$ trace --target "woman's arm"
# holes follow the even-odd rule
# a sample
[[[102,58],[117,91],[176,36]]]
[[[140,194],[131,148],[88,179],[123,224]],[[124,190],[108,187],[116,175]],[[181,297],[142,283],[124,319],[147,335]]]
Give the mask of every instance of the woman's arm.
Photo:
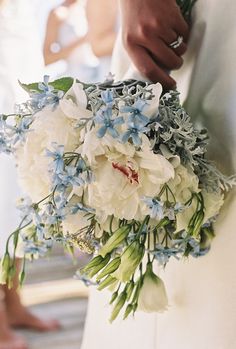
[[[72,52],[73,50],[87,41],[87,37],[86,36],[78,39],[73,42],[67,46],[60,48],[58,52],[53,52],[52,49],[52,45],[58,41],[58,34],[60,26],[63,24],[63,19],[59,18],[55,10],[50,13],[48,20],[46,34],[44,44],[44,56],[45,64],[47,65],[55,62],[62,59],[66,59]]]
[[[88,0],[87,5],[87,15],[89,28],[88,37],[93,51],[96,56],[99,57],[111,55],[116,37],[116,25],[118,14],[118,2],[115,0]]]

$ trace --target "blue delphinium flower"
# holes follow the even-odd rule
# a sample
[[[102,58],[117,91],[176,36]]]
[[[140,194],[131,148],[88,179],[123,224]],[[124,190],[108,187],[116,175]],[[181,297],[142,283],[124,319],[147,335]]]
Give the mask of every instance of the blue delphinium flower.
[[[31,100],[29,101],[30,105],[31,108],[35,111],[41,110],[43,108],[47,105],[51,105],[55,108],[59,102],[60,99],[64,96],[64,92],[62,91],[55,90],[53,86],[49,85],[49,76],[45,75],[47,76],[44,76],[44,81],[38,84],[38,87],[39,91],[31,91],[30,94]]]
[[[60,209],[64,208],[66,207],[68,202],[64,194],[65,193],[56,192],[56,195],[54,197],[54,201],[55,203],[57,208]]]
[[[27,198],[22,198],[20,202],[17,207],[20,212],[20,215],[22,219],[24,219],[22,223],[24,224],[33,223],[34,227],[35,227],[38,239],[41,240],[43,239],[46,231],[42,216],[39,208],[38,205],[33,203],[29,197],[25,197]]]
[[[91,170],[87,166],[85,162],[82,158],[79,159],[77,164],[73,165],[65,166],[63,157],[64,149],[62,146],[58,146],[54,152],[50,151],[47,151],[48,156],[54,158],[54,162],[50,166],[49,171],[52,175],[51,181],[52,185],[52,190],[56,189],[57,192],[63,193],[70,187],[78,186],[82,186],[87,183],[91,183],[93,177]]]
[[[105,106],[107,107],[102,107],[97,113],[94,119],[95,123],[101,125],[101,127],[97,132],[97,134],[98,138],[102,138],[107,133],[108,133],[114,138],[116,138],[120,135],[115,127],[124,123],[124,121],[123,117],[118,117],[114,119],[112,119],[113,109],[109,106]]]
[[[77,168],[73,166],[67,166],[62,174],[59,174],[59,177],[61,181],[61,184],[66,187],[71,186],[81,186],[85,184],[84,180],[80,177],[79,173],[80,174],[77,170]]]
[[[93,174],[91,170],[87,165],[83,158],[80,158],[76,166],[76,171],[77,175],[81,177],[81,178],[84,182],[85,183],[91,183],[93,179]]]
[[[10,146],[7,142],[5,135],[0,133],[0,153],[4,153],[8,154],[11,153],[12,150]]]
[[[5,119],[4,115],[0,115],[0,153],[4,153],[8,154],[12,152],[13,151],[12,136],[12,126],[9,126],[6,119]]]
[[[74,205],[70,208],[70,212],[73,214],[75,214],[79,212],[91,213],[95,213],[95,209],[87,207],[80,203],[76,203],[78,204]]]
[[[101,97],[104,103],[107,105],[111,107],[112,105],[114,100],[113,91],[109,89],[106,90],[101,92]]]
[[[131,139],[134,145],[136,146],[140,146],[142,143],[141,134],[149,130],[147,129],[149,128],[145,127],[140,123],[129,122],[127,131],[122,135],[120,139],[122,143],[126,143],[127,142]]]
[[[61,222],[66,218],[67,214],[66,209],[62,207],[63,208],[57,208],[51,204],[49,203],[48,203],[44,212],[44,221],[49,225],[53,225],[59,222]]]
[[[53,159],[53,163],[50,166],[50,170],[51,170],[56,174],[60,174],[64,169],[64,161],[63,157],[64,153],[64,146],[62,145],[58,145],[57,143],[53,142],[52,145],[53,151],[46,149],[46,154],[47,156],[52,158]]]
[[[22,244],[24,251],[25,254],[29,254],[36,257],[43,257],[48,251],[52,246],[52,241],[49,240],[36,242],[33,241],[23,237],[23,244]]]
[[[23,220],[24,218],[24,224],[33,220],[34,215],[35,215],[38,208],[32,201],[29,197],[23,197],[25,198],[21,198],[19,204],[18,202],[17,208],[20,212],[20,216]]]
[[[178,253],[179,255],[182,251],[183,253],[182,249],[171,247],[165,247],[160,244],[159,244],[155,246],[154,250],[148,252],[151,254],[152,254],[159,263],[160,265],[164,265],[165,266],[168,262],[169,260],[172,256],[178,260],[179,260],[179,258]]]
[[[190,247],[192,248],[189,254],[196,258],[197,257],[203,256],[208,253],[208,252],[210,248],[209,246],[205,248],[201,248],[200,241],[199,241],[188,235],[186,231],[184,231],[181,237],[173,241],[173,243],[176,248],[180,248],[184,251],[185,251]]]
[[[175,220],[176,218],[176,213],[181,212],[184,210],[185,206],[179,203],[166,203],[161,201],[156,198],[145,197],[142,199],[151,211],[150,217],[153,218],[160,220],[166,217],[171,221]]]
[[[201,246],[199,242],[192,238],[190,239],[189,240],[189,244],[192,248],[192,252],[191,250],[190,255],[191,255],[196,258],[199,257],[206,255],[209,251],[210,250],[210,246],[209,246],[205,248],[201,248]]]
[[[119,110],[123,113],[129,113],[128,122],[131,123],[135,123],[145,126],[150,122],[149,118],[142,113],[144,109],[147,104],[146,101],[142,100],[143,99],[139,99],[131,106],[127,106],[129,105],[123,106]]]
[[[148,197],[144,197],[142,200],[147,206],[151,211],[150,216],[152,218],[160,220],[164,218],[164,203],[157,199]]]
[[[12,145],[16,145],[19,142],[21,142],[25,140],[26,133],[30,132],[30,128],[29,127],[31,124],[33,120],[31,117],[22,117],[16,126],[9,126],[10,132],[9,131],[9,136],[11,140]]]
[[[178,203],[172,204],[174,203],[166,205],[165,206],[164,215],[170,219],[168,220],[175,220],[176,218],[176,214],[184,211],[185,208],[186,210],[186,206],[180,203]]]

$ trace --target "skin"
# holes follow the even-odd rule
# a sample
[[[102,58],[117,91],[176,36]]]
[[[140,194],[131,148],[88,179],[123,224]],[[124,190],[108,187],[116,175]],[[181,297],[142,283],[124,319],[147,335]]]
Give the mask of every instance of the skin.
[[[42,332],[53,331],[59,329],[60,325],[58,321],[54,320],[43,320],[34,315],[26,308],[22,304],[18,293],[19,283],[18,279],[21,262],[18,259],[16,262],[17,272],[14,279],[13,283],[13,287],[10,289],[5,285],[0,286],[0,296],[1,294],[0,303],[0,349],[27,349],[28,347],[24,339],[20,336],[15,334],[12,328],[26,328],[37,331]]]
[[[0,308],[0,349],[26,349],[28,348],[26,343],[24,339],[20,336],[15,334],[10,328],[8,324],[7,311],[6,313],[5,304],[1,301]]]
[[[45,64],[47,65],[58,61],[62,59],[67,59],[74,50],[83,44],[87,41],[87,36],[82,37],[77,39],[73,42],[66,46],[61,48],[58,52],[51,52],[51,45],[56,42],[57,42],[58,38],[58,34],[61,26],[66,18],[61,18],[58,14],[57,8],[49,13],[46,32],[43,51],[44,55]],[[62,5],[63,7],[68,8],[74,4],[77,0],[67,0]]]
[[[60,49],[60,51],[55,53],[51,51],[51,45],[57,41],[59,29],[62,24],[64,19],[59,17],[57,9],[51,11],[48,20],[44,46],[44,53],[45,65],[50,64],[62,59],[66,59],[71,55],[72,51],[84,43],[89,42],[94,53],[98,57],[110,56],[112,52],[116,37],[116,32],[115,28],[118,10],[118,1],[116,0],[111,1],[107,0],[87,0],[86,12],[89,26],[88,34],[84,37],[76,40],[67,46]],[[61,5],[67,8],[74,4],[77,0],[67,0]]]
[[[88,39],[91,45],[92,49],[94,53],[97,57],[110,56],[112,53],[116,37],[116,30],[115,30],[117,18],[118,10],[118,2],[115,0],[87,0],[87,17],[89,25]]]
[[[189,33],[189,27],[182,15],[179,8],[176,3],[176,0],[120,0],[121,4],[123,41],[126,49],[131,59],[141,74],[145,76],[150,80],[154,82],[160,82],[165,90],[172,89],[176,87],[176,82],[169,76],[168,72],[178,69],[182,66],[183,60],[181,56],[185,53],[187,46],[187,41]],[[179,48],[175,49],[169,47],[170,43],[176,40],[179,35],[183,37],[184,41]]]

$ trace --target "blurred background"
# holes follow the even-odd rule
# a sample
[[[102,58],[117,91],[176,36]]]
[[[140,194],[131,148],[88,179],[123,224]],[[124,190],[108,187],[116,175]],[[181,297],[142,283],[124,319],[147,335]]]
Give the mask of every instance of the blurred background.
[[[52,80],[64,76],[72,76],[86,82],[94,82],[103,81],[110,71],[111,56],[119,25],[118,6],[116,0],[0,0],[0,113],[12,113],[15,104],[24,101],[27,97],[18,85],[18,80],[23,82],[40,81],[46,73]],[[46,348],[57,349],[79,349],[81,344],[87,304],[88,291],[82,282],[73,278],[76,269],[87,261],[88,257],[78,252],[74,260],[57,245],[48,258],[27,264],[28,275],[24,286],[18,293],[18,282],[16,281],[12,291],[8,291],[5,287],[0,286],[0,349],[19,349],[23,348],[36,349]],[[0,258],[3,257],[6,240],[10,233],[17,225],[19,219],[15,206],[16,199],[22,194],[17,184],[17,177],[13,159],[5,155],[0,155]],[[26,318],[23,324],[22,319],[15,321],[22,313]],[[44,327],[44,331],[38,331],[37,324]],[[55,319],[54,323],[47,324],[48,319]],[[20,268],[21,261],[19,260],[16,267]],[[25,329],[14,329],[23,325]]]

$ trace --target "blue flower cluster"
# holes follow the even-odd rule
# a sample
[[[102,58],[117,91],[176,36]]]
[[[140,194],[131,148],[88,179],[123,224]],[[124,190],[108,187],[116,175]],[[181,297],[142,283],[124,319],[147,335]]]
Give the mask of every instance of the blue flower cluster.
[[[160,265],[161,265],[165,266],[168,262],[171,257],[173,257],[177,259],[177,260],[181,259],[179,255],[183,252],[182,248],[168,247],[166,247],[161,244],[157,244],[154,249],[154,250],[149,251],[150,254],[153,255]]]
[[[20,143],[25,141],[26,134],[30,131],[29,129],[33,119],[32,116],[30,116],[18,115],[18,117],[15,125],[13,126],[11,122],[11,118],[4,115],[0,115],[0,153],[6,153],[8,154],[14,152],[15,149],[19,144]]]
[[[53,86],[49,84],[49,76],[45,75],[47,76],[44,76],[44,81],[38,84],[38,90],[30,91],[30,101],[28,102],[29,106],[32,110],[32,111],[36,112],[44,108],[45,106],[50,105],[54,108],[56,107],[59,102],[60,99],[64,96],[64,92],[62,91],[55,90]]]
[[[186,231],[183,231],[181,237],[173,241],[174,246],[180,250],[184,251],[188,251],[189,249],[189,254],[195,258],[206,255],[209,251],[210,250],[210,246],[205,247],[203,248],[200,243],[200,241],[195,239],[191,236],[190,237]]]
[[[11,144],[9,143],[7,135],[8,133],[9,128],[6,121],[4,117],[4,115],[0,115],[0,153],[10,153],[11,151]]]
[[[147,206],[150,210],[150,217],[154,219],[161,220],[165,217],[167,217],[170,221],[174,221],[176,216],[176,213],[180,212],[185,209],[185,206],[179,203],[174,203],[164,202],[157,198],[145,197],[142,200]]]
[[[80,155],[75,153],[69,154],[66,156],[64,152],[64,146],[53,143],[52,146],[53,150],[47,150],[46,153],[47,156],[52,158],[53,162],[50,164],[49,171],[52,175],[52,188],[59,192],[64,193],[68,188],[72,188],[75,186],[83,186],[87,183],[90,183],[92,180],[92,174],[91,170],[87,167],[86,163]],[[70,164],[66,165],[66,160],[72,161],[76,159],[75,164],[71,165]]]
[[[97,136],[100,138],[104,137],[107,132],[111,137],[119,139],[123,144],[131,140],[135,146],[139,147],[142,143],[141,135],[149,131],[149,128],[146,126],[150,123],[150,119],[143,113],[144,109],[147,104],[145,100],[139,98],[131,105],[124,105],[119,108],[119,113],[123,114],[122,116],[116,115],[117,111],[113,107],[118,103],[115,100],[112,90],[106,90],[101,93],[101,97],[103,104],[96,114],[94,118],[95,124],[102,125],[97,132]],[[124,133],[119,132],[119,126],[125,123]],[[123,115],[127,115],[126,119]],[[121,101],[118,97],[118,102]]]
[[[20,212],[21,217],[22,219],[22,223],[25,225],[32,223],[34,225],[36,234],[39,241],[43,240],[45,236],[45,226],[42,215],[37,204],[32,203],[31,199],[28,197],[24,198],[22,198],[18,206],[17,207]]]
[[[39,241],[37,242],[34,241],[25,237],[23,239],[23,243],[24,253],[27,255],[31,255],[32,258],[42,257],[46,256],[45,255],[49,250],[52,246],[52,241],[50,240]]]

